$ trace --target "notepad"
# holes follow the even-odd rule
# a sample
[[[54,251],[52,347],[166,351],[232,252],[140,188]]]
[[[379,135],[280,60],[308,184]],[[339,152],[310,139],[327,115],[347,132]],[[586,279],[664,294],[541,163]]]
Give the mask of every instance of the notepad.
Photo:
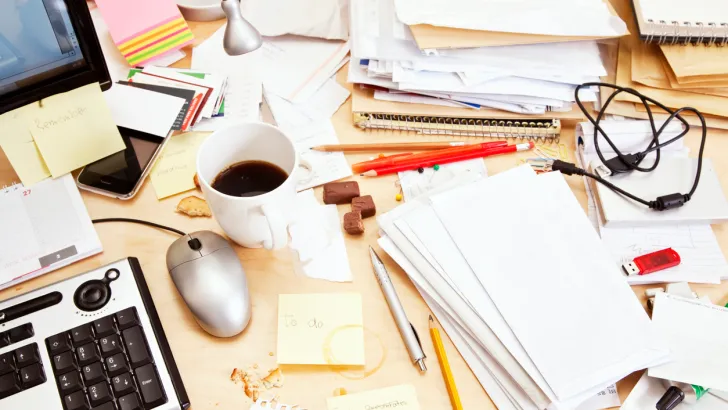
[[[191,190],[195,188],[193,179],[196,172],[196,159],[198,150],[200,145],[209,135],[209,133],[197,133],[191,132],[171,136],[164,149],[159,159],[151,171],[150,178],[158,198],[161,199],[183,192]]]
[[[102,251],[102,246],[85,207],[83,201],[71,175],[65,175],[57,179],[47,179],[29,187],[19,184],[0,190],[0,226],[5,234],[0,236],[0,289],[8,287],[62,267]]]
[[[128,63],[133,66],[142,65],[148,61],[171,51],[177,50],[192,42],[194,36],[173,0],[156,0],[152,1],[142,0],[97,0],[96,3],[105,21],[112,39]]]
[[[365,358],[362,301],[361,295],[353,293],[332,293],[328,294],[279,294],[277,356],[279,364],[344,365],[365,365]]]
[[[16,110],[0,115],[0,145],[22,183],[27,187],[31,186],[42,180],[47,178],[51,175],[29,130],[25,118],[25,108],[18,108]]]
[[[387,409],[412,410],[420,410],[420,406],[417,398],[416,391],[413,385],[406,384],[364,392],[327,398],[327,406],[328,410],[364,410]]]
[[[93,83],[68,92],[55,95],[25,107],[24,115],[27,125],[52,176],[56,178],[98,160],[125,149],[125,145],[117,128],[98,83]]]

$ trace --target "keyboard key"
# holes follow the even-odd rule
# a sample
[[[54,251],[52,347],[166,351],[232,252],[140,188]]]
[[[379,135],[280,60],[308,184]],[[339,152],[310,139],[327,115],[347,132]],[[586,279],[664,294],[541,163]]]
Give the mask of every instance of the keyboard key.
[[[21,390],[19,381],[15,373],[9,373],[0,377],[0,399],[7,397],[20,391]]]
[[[34,336],[34,332],[32,324],[29,323],[16,327],[8,331],[9,336],[11,344],[24,340],[28,339]]]
[[[11,342],[10,341],[9,334],[6,332],[0,332],[0,348],[4,347],[9,346]]]
[[[45,382],[46,380],[45,372],[39,363],[35,363],[31,365],[20,369],[20,376],[22,387],[24,390],[41,384]]]
[[[116,313],[116,319],[120,330],[123,330],[133,326],[139,325],[139,322],[135,307],[132,307]]]
[[[117,410],[117,409],[113,402],[108,402],[104,404],[103,404],[100,406],[92,408],[91,410]]]
[[[156,370],[153,364],[148,364],[135,370],[135,375],[138,382],[144,406],[147,408],[153,408],[164,403],[166,403],[167,399],[161,384]]]
[[[118,335],[114,334],[113,335],[101,338],[98,343],[100,347],[102,356],[107,357],[122,352],[121,342]]]
[[[136,326],[131,328],[130,328],[123,331],[122,335],[128,356],[132,367],[136,368],[152,362],[152,359],[143,333],[140,327]]]
[[[80,365],[85,365],[94,362],[101,361],[101,357],[96,347],[95,343],[91,342],[77,348],[76,353]]]
[[[120,375],[112,378],[112,385],[114,393],[117,397],[122,396],[135,391],[136,389],[135,385],[130,373],[124,373]]]
[[[0,375],[6,374],[15,370],[16,368],[14,359],[13,352],[9,352],[0,356]]]
[[[100,362],[96,362],[86,366],[82,367],[82,372],[85,383],[87,386],[98,382],[107,379]]]
[[[78,391],[66,396],[63,399],[65,410],[89,410],[90,408],[89,404],[83,391]]]
[[[53,357],[53,368],[56,375],[64,374],[70,371],[74,371],[78,370],[78,366],[72,352],[68,351],[60,354]]]
[[[88,396],[92,407],[100,406],[102,404],[114,400],[109,388],[108,384],[104,381],[88,388]]]
[[[116,355],[109,357],[105,359],[106,367],[108,371],[110,377],[114,377],[122,373],[127,372],[130,370],[125,357],[123,354],[116,354]]]
[[[67,331],[50,337],[46,339],[47,346],[49,351],[50,355],[53,356],[71,349],[70,339],[69,339]]]
[[[38,345],[34,343],[29,345],[19,348],[15,350],[15,356],[17,367],[24,367],[31,364],[39,362],[39,352],[37,346]]]
[[[140,403],[137,395],[134,393],[122,397],[118,399],[119,410],[144,410]]]
[[[89,342],[93,341],[93,334],[90,325],[86,324],[75,328],[71,330],[71,336],[74,346],[79,346]]]
[[[116,332],[114,321],[112,316],[108,316],[101,319],[99,319],[93,322],[93,325],[96,336],[97,339],[101,337],[110,335]]]
[[[73,372],[67,373],[58,377],[58,384],[60,388],[62,394],[67,394],[83,389],[84,385],[78,372]]]

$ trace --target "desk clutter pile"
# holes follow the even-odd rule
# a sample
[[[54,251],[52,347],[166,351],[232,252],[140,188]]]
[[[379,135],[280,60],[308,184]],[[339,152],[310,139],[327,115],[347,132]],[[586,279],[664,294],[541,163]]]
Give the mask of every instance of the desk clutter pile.
[[[194,33],[171,0],[149,12],[153,25],[142,27],[112,0],[97,0],[90,13],[113,84],[105,93],[95,82],[0,115],[0,145],[21,182],[0,190],[0,227],[22,233],[10,240],[0,239],[0,290],[100,253],[104,250],[71,172],[112,157],[122,164],[126,140],[116,126],[155,135],[165,142],[148,175],[157,200],[192,218],[223,218],[211,209],[200,183],[198,153],[210,134],[262,118],[265,104],[277,126],[292,142],[304,177],[297,179],[285,225],[287,248],[293,251],[296,274],[331,282],[354,282],[347,244],[372,238],[366,230],[376,221],[378,246],[404,271],[495,407],[502,410],[595,410],[619,407],[628,410],[728,410],[728,307],[692,290],[689,284],[718,285],[728,278],[728,262],[711,225],[728,221],[728,204],[719,178],[721,165],[688,148],[682,136],[701,127],[700,115],[684,111],[679,122],[630,93],[612,94],[602,81],[638,91],[675,110],[688,105],[704,113],[708,128],[728,130],[728,51],[728,9],[718,0],[703,0],[701,5],[723,15],[690,14],[690,22],[672,11],[678,1],[632,0],[474,1],[350,0],[348,18],[323,9],[317,29],[294,27],[287,31],[261,22],[262,9],[249,11],[264,35],[260,49],[237,57],[226,54],[224,25],[192,47]],[[285,393],[283,374],[288,366],[318,366],[322,371],[380,368],[368,354],[363,297],[356,292],[277,294],[275,369],[235,368],[229,380],[242,386],[252,410],[314,408],[283,405],[297,399]],[[426,371],[423,343],[410,323],[382,261],[370,247],[373,268],[406,347],[413,369],[398,385],[348,394],[324,392],[327,410],[430,409],[416,389],[417,370]],[[10,351],[0,354],[0,400],[36,387],[17,381],[26,370]],[[364,147],[343,147],[331,118],[350,97],[353,134],[377,141]],[[431,333],[453,410],[463,408],[455,383],[433,317]],[[677,191],[679,207],[658,212],[615,191],[614,186],[649,200]],[[364,180],[393,173],[391,192],[398,206],[388,209]],[[484,158],[495,154],[513,158],[513,168],[489,177]],[[351,165],[346,154],[369,149],[397,151]],[[639,370],[645,372],[623,403],[617,383]],[[408,145],[437,135],[447,139],[444,146]],[[72,398],[101,402],[81,383]],[[586,213],[572,190],[582,182],[587,199]],[[150,53],[134,44],[160,41],[166,45]],[[382,143],[382,136],[406,139],[397,149]],[[191,50],[190,68],[171,67]],[[574,141],[560,139],[565,127],[575,127]],[[350,87],[342,86],[335,76],[344,69]],[[0,350],[15,337],[0,332]],[[635,296],[635,290],[650,299],[646,310]],[[69,354],[84,354],[74,343]],[[278,25],[296,20],[284,15]]]

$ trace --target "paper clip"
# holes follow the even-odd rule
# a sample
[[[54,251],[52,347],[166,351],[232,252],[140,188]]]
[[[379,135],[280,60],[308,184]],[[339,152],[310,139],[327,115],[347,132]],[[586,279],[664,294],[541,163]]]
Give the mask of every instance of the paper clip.
[[[551,159],[545,158],[526,158],[526,163],[530,165],[537,173],[547,172],[547,167]]]

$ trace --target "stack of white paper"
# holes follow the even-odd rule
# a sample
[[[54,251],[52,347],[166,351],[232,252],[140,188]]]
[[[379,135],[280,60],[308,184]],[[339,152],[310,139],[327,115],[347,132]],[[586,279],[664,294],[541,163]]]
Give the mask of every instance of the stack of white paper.
[[[383,233],[380,244],[402,267],[418,288],[499,409],[583,409],[580,405],[589,399],[590,410],[611,406],[617,393],[612,384],[634,371],[664,362],[669,354],[652,338],[650,320],[601,243],[562,176],[557,173],[538,176],[526,165],[480,181],[428,196],[422,196],[377,218]],[[603,389],[600,400],[592,399]]]
[[[457,8],[449,2],[427,2],[421,6],[412,1],[376,0],[351,0],[351,25],[352,59],[349,69],[349,82],[385,88],[375,93],[375,98],[390,101],[415,102],[413,95],[418,96],[417,103],[441,105],[433,100],[441,100],[477,109],[484,107],[525,114],[544,114],[549,111],[572,111],[576,86],[585,82],[596,81],[606,74],[596,42],[590,41],[461,49],[430,50],[427,54],[417,47],[408,27],[399,19],[412,17],[408,11],[445,8],[450,10],[439,17],[466,20],[484,10],[492,10],[480,1],[473,2],[472,8]],[[618,17],[612,17],[601,0],[597,0],[587,7],[577,7],[579,2],[570,1],[571,5],[582,11],[589,9],[600,15],[607,26],[615,19],[624,24]],[[500,2],[500,9],[520,16],[537,2],[530,1],[525,8],[517,2]],[[598,101],[596,88],[582,90],[580,97],[583,102]],[[578,18],[570,19],[572,26],[575,19],[583,23],[588,16],[580,14]],[[500,20],[513,28],[516,20]],[[554,23],[542,17],[539,24]]]

